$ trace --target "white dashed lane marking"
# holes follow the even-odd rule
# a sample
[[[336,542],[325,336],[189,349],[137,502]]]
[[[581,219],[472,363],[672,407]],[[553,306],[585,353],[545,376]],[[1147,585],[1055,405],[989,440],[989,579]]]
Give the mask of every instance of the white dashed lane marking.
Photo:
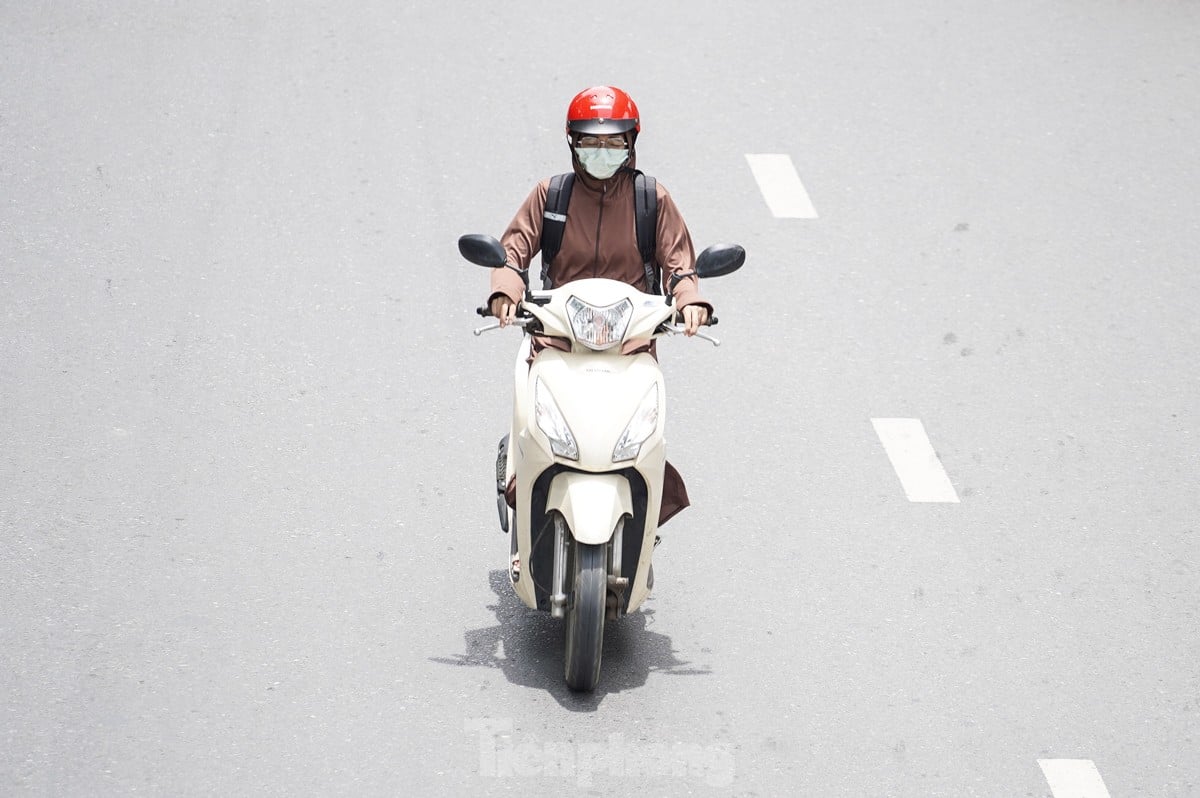
[[[1038,762],[1052,791],[1054,798],[1111,798],[1096,767],[1092,760],[1061,759],[1039,759]]]
[[[919,419],[895,418],[878,418],[871,421],[909,500],[913,502],[929,502],[958,503],[959,499],[934,450]]]
[[[768,206],[775,217],[811,219],[817,218],[817,213],[801,181],[790,157],[786,154],[746,154],[746,158]]]

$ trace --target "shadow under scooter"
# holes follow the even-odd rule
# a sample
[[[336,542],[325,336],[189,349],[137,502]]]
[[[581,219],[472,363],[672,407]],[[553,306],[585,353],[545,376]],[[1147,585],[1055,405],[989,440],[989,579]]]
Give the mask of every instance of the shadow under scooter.
[[[448,657],[433,657],[433,661],[448,665],[499,668],[511,684],[548,691],[566,710],[582,712],[596,711],[606,694],[643,687],[651,671],[679,675],[704,675],[711,671],[688,667],[690,663],[677,659],[669,636],[648,629],[654,622],[652,610],[644,609],[606,625],[604,647],[617,656],[604,659],[604,680],[592,693],[571,691],[562,680],[563,642],[562,622],[545,614],[528,609],[512,591],[508,573],[502,570],[489,571],[489,585],[498,600],[489,606],[498,621],[497,625],[465,631],[466,653]]]

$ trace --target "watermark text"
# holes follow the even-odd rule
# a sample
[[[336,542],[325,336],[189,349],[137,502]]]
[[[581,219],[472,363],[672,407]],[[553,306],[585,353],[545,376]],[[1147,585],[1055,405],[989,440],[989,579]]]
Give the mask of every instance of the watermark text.
[[[713,787],[729,786],[733,782],[735,766],[733,753],[721,744],[702,745],[694,742],[628,741],[622,733],[609,734],[604,742],[597,741],[514,739],[512,719],[475,718],[464,721],[465,731],[478,735],[480,773],[486,778],[551,778],[574,779],[578,786],[590,786],[598,775],[607,781],[625,779],[643,781],[653,778],[694,779]]]

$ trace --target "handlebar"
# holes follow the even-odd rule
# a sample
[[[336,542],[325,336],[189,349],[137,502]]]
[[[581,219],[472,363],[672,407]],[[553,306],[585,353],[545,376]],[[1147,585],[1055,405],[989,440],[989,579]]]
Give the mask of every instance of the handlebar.
[[[490,323],[473,330],[473,335],[478,336],[485,332],[500,328],[500,322],[492,313],[489,306],[478,306],[474,312],[481,317],[495,319]],[[512,320],[511,325],[525,330],[531,325],[536,324],[536,320],[531,314],[518,308],[516,317]],[[665,322],[660,325],[660,329],[671,334],[685,334],[686,326],[680,323]],[[708,341],[715,347],[720,345],[720,341],[714,337],[698,330],[694,336]],[[718,318],[713,314],[702,326],[710,327],[718,324]],[[681,317],[682,313],[678,311],[676,318]]]

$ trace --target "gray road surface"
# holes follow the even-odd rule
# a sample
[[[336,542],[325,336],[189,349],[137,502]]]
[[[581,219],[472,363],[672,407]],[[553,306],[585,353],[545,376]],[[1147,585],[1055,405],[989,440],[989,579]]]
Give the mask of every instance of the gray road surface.
[[[1200,123],[1200,8],[1190,3],[831,3],[515,3],[6,3],[0,14],[0,793],[8,795],[373,795],[575,794],[1049,797],[1039,760],[1090,760],[1112,797],[1200,795],[1197,494]],[[567,167],[560,118],[576,90],[606,80],[629,89],[643,109],[640,163],[673,191],[699,245],[734,239],[750,252],[743,272],[710,285],[725,346],[667,341],[671,454],[688,479],[695,506],[668,526],[647,611],[609,628],[601,691],[581,698],[562,687],[560,627],[523,609],[508,591],[488,486],[494,442],[506,424],[513,335],[470,336],[487,275],[458,259],[453,241],[464,231],[499,232],[535,180]],[[920,418],[961,502],[908,502],[870,419]],[[746,165],[745,153],[789,153],[820,218],[774,219]]]

